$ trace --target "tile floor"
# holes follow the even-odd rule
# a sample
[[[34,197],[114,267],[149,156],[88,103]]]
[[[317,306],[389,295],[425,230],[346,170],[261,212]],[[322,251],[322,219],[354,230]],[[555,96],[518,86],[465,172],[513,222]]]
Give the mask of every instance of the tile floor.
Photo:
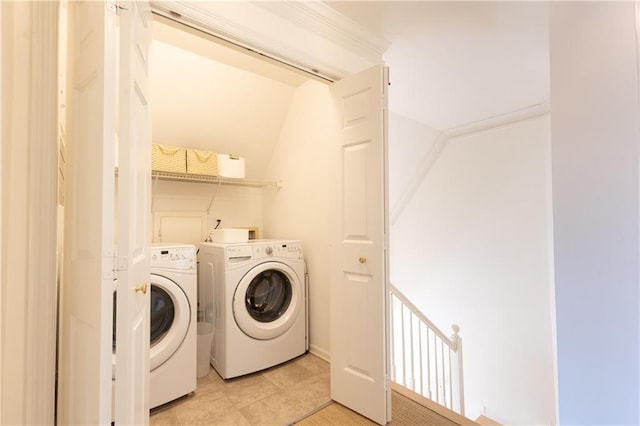
[[[236,379],[223,380],[212,368],[207,376],[198,380],[196,391],[192,394],[152,410],[150,418],[150,426],[171,425],[178,426],[197,425],[286,425],[315,409],[330,401],[329,373],[329,363],[309,353],[288,362],[272,368]]]

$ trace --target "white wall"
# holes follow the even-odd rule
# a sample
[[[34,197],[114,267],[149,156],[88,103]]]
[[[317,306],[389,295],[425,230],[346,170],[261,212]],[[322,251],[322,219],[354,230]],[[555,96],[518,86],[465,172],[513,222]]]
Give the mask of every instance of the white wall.
[[[548,118],[539,118],[448,140],[439,157],[391,231],[391,278],[393,283],[446,333],[450,333],[450,324],[460,324],[464,350],[464,376],[467,413],[475,418],[485,406],[488,416],[507,424],[555,424],[552,318],[551,240]]]
[[[310,280],[310,348],[319,355],[328,358],[330,349],[329,338],[329,269],[327,264],[329,257],[329,234],[327,230],[329,225],[330,197],[328,176],[335,169],[329,162],[329,145],[330,99],[327,85],[310,80],[295,91],[288,114],[283,124],[279,140],[267,169],[265,178],[273,180],[282,180],[282,188],[275,192],[265,190],[264,222],[267,238],[296,238],[302,241]]]
[[[639,239],[639,163],[638,52],[635,2],[568,2],[550,4],[552,153],[558,350],[559,411],[561,424],[640,424],[640,396]]]
[[[211,183],[179,182],[156,180],[152,185],[153,199],[153,242],[178,243],[187,243],[197,245],[207,237],[215,227],[217,218],[221,220],[219,228],[250,227],[257,227],[260,238],[264,238],[262,198],[262,191],[271,191],[267,189],[222,185]]]

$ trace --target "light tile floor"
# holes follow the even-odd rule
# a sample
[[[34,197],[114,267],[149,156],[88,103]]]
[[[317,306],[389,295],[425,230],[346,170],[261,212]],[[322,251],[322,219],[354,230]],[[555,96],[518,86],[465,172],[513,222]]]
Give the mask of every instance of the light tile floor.
[[[307,354],[273,368],[235,379],[223,380],[212,368],[206,377],[198,379],[197,388],[194,393],[155,409],[151,411],[150,426],[171,425],[177,426],[198,425],[286,425],[315,409],[330,401],[329,373],[329,363],[311,354]]]

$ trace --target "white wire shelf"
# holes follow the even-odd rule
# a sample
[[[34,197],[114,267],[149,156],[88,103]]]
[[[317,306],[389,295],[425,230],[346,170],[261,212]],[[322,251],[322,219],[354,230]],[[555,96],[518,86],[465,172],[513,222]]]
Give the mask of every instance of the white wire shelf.
[[[212,183],[216,183],[220,184],[250,187],[269,187],[280,188],[282,182],[276,181],[268,181],[253,179],[248,179],[232,178],[217,176],[197,175],[180,173],[176,173],[157,171],[152,171],[152,178],[164,180],[189,182]]]

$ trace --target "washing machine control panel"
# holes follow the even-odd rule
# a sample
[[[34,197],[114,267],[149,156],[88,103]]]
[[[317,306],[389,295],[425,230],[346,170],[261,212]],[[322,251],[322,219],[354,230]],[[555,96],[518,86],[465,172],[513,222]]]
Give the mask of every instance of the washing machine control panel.
[[[293,241],[295,242],[282,242],[256,243],[254,246],[254,259],[259,259],[263,258],[276,257],[291,259],[303,259],[302,243]]]
[[[152,248],[151,255],[151,267],[158,267],[181,270],[195,270],[197,266],[196,255],[196,250],[194,246],[188,246],[183,246],[163,247],[161,246]]]

